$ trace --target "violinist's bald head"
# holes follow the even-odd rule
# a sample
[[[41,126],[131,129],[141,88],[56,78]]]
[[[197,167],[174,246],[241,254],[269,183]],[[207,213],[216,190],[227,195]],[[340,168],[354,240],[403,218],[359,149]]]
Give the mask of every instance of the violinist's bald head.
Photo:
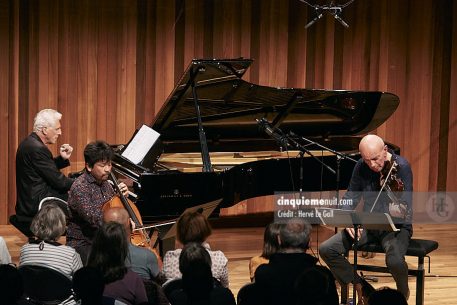
[[[103,220],[105,223],[110,222],[116,222],[121,224],[125,227],[127,231],[130,230],[130,218],[128,212],[123,208],[117,207],[113,207],[115,208],[110,208],[105,210],[103,216]]]
[[[366,152],[368,153],[374,151],[378,152],[385,146],[384,142],[382,138],[376,135],[367,135],[361,139],[359,146],[359,150],[362,154],[362,152]]]
[[[380,172],[384,166],[384,162],[388,159],[389,154],[387,150],[387,147],[384,142],[382,138],[376,135],[368,135],[363,137],[359,145],[359,150],[364,162],[368,165],[370,169],[376,172]]]

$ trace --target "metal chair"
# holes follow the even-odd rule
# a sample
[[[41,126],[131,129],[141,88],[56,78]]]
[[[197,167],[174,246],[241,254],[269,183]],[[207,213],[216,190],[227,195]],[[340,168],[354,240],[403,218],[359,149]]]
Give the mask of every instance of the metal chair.
[[[29,238],[33,237],[33,233],[30,231],[30,227],[33,217],[28,217],[13,215],[9,216],[9,222],[22,233]],[[66,201],[57,197],[46,197],[41,200],[38,207],[38,212],[42,207],[42,206],[48,203],[52,202],[58,205],[66,215],[67,219],[70,218],[71,214]]]
[[[38,211],[41,210],[42,206],[43,206],[49,203],[54,203],[62,209],[62,210],[65,214],[67,218],[71,216],[71,214],[68,205],[66,201],[60,198],[56,197],[44,197],[40,202],[38,207]]]
[[[412,238],[407,250],[406,256],[410,256],[417,257],[418,261],[417,268],[412,267],[408,267],[408,275],[416,276],[416,305],[424,305],[425,276],[424,259],[428,257],[428,272],[430,272],[430,258],[429,254],[433,251],[437,249],[439,245],[437,241],[431,240],[416,239]],[[390,273],[390,270],[385,266],[378,266],[358,264],[357,269],[361,271],[367,271],[383,273]],[[360,246],[358,250],[379,253],[385,253],[381,245],[373,243],[374,244],[367,244]],[[341,302],[345,303],[347,299],[347,293],[348,295],[347,286],[342,285]]]

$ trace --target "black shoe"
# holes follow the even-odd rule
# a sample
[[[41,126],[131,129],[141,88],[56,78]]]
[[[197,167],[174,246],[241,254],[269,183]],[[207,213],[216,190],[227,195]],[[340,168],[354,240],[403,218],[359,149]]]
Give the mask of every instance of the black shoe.
[[[376,290],[364,277],[362,273],[360,277],[360,283],[362,286],[362,294],[365,299],[368,300],[369,296]]]

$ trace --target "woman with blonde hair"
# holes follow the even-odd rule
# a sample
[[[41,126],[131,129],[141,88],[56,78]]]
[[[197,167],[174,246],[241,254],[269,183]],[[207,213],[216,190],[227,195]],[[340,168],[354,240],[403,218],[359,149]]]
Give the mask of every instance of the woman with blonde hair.
[[[256,256],[251,258],[249,266],[250,274],[251,281],[254,281],[254,275],[257,267],[263,264],[267,264],[271,255],[279,251],[280,245],[279,247],[278,236],[280,231],[281,225],[280,223],[276,223],[272,222],[265,228],[264,237],[264,241],[262,253],[260,256]]]

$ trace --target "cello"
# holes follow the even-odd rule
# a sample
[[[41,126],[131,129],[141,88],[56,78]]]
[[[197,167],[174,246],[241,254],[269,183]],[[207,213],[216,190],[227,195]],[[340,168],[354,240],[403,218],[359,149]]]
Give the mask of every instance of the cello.
[[[162,261],[159,254],[155,248],[151,247],[151,241],[149,236],[146,230],[143,225],[142,219],[138,209],[134,203],[124,196],[119,187],[118,182],[112,171],[110,173],[110,178],[114,184],[113,186],[118,195],[113,196],[111,199],[104,204],[102,209],[104,213],[107,209],[114,208],[124,208],[127,212],[135,227],[131,232],[130,241],[133,245],[141,247],[146,248],[154,253],[157,259],[160,270],[162,266]]]

